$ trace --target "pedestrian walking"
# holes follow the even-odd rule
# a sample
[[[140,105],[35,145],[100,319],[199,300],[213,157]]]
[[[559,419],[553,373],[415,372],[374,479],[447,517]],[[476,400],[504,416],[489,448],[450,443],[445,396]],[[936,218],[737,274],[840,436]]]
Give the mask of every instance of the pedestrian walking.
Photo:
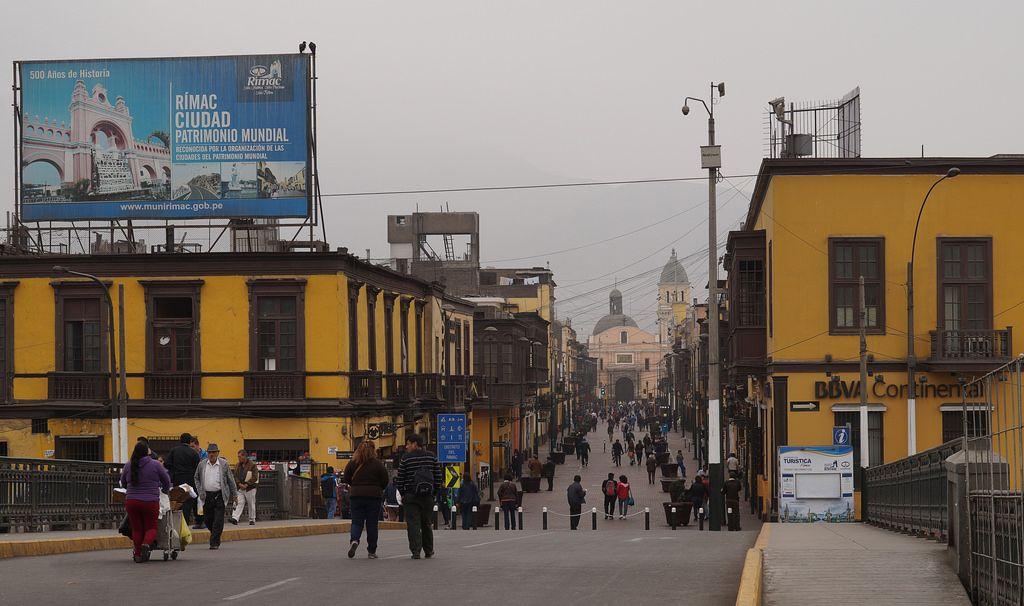
[[[623,452],[623,447],[620,441],[616,439],[612,446],[612,454],[613,464],[617,467],[621,467],[621,460]]]
[[[614,519],[618,488],[618,482],[615,480],[614,473],[609,473],[607,479],[602,482],[601,489],[604,499],[603,507],[604,513],[604,519],[609,520]]]
[[[133,551],[133,560],[137,563],[148,561],[150,556],[150,547],[156,540],[159,512],[160,491],[167,492],[171,487],[170,475],[161,464],[150,456],[148,444],[137,442],[133,451],[129,464],[123,467],[120,478],[120,485],[126,489],[125,506],[132,533]]]
[[[473,510],[474,507],[479,507],[481,500],[480,492],[477,486],[470,476],[467,474],[462,485],[459,489],[456,496],[457,506],[461,514],[462,525],[462,529],[466,530],[474,527],[475,525],[473,518],[475,514]]]
[[[581,482],[582,479],[580,475],[575,475],[572,483],[567,490],[567,497],[570,513],[570,530],[577,530],[579,525],[583,505],[586,501],[586,489],[582,487]]]
[[[198,450],[192,446],[193,437],[188,432],[180,434],[180,442],[166,455],[164,465],[169,474],[172,485],[177,486],[186,484],[195,490],[195,473],[200,461]],[[182,513],[188,524],[193,525],[197,523],[197,507],[198,501],[190,498],[182,507]]]
[[[676,455],[676,461],[678,468],[679,476],[685,479],[686,475],[685,458],[681,449],[678,449]]]
[[[401,496],[393,477],[385,488],[384,499],[385,512],[386,518],[390,521],[403,521],[404,518],[402,508]]]
[[[499,487],[497,494],[504,521],[505,530],[516,530],[516,509],[518,502],[518,492],[516,487],[510,474],[504,477],[504,480]]]
[[[556,469],[556,465],[553,459],[549,455],[543,466],[542,473],[544,478],[546,478],[549,492],[553,491],[553,481]]]
[[[529,474],[531,478],[540,478],[542,471],[542,464],[539,460],[535,455],[531,455],[531,456],[527,463]]]
[[[702,480],[703,478],[699,470],[694,480],[689,489],[687,495],[691,502],[694,518],[698,517],[701,508],[703,508],[708,495],[708,491],[707,487]]]
[[[636,453],[635,446],[631,441],[627,445],[627,451],[629,459],[630,466],[634,466],[636,463]]]
[[[234,469],[234,475],[239,495],[230,520],[233,525],[237,525],[243,512],[248,508],[249,525],[256,525],[256,501],[259,479],[259,471],[254,462],[250,460],[246,451],[242,449],[237,452],[238,461]],[[328,518],[333,518],[333,509],[328,507]],[[332,468],[327,469],[332,472]]]
[[[591,450],[591,446],[584,436],[577,445],[577,451],[582,467],[587,467],[589,462],[589,455]]]
[[[737,476],[737,472],[730,472],[729,479],[725,481],[721,491],[724,496],[727,510],[727,526],[729,531],[741,531],[740,524],[739,508],[740,494],[742,488],[742,484]]]
[[[377,559],[378,533],[384,490],[389,484],[388,472],[378,457],[375,445],[372,441],[363,441],[343,471],[343,476],[349,486],[349,499],[351,515],[349,558],[354,558],[362,537],[362,533],[365,527],[367,539],[367,554],[370,559]]]
[[[328,466],[327,470],[319,479],[320,488],[326,509],[326,514],[328,519],[333,519],[336,511],[337,505],[338,479],[332,466]]]
[[[434,454],[422,448],[422,438],[417,434],[409,434],[406,438],[406,453],[403,457],[398,472],[397,487],[401,493],[405,512],[410,551],[413,559],[420,559],[420,550],[428,560],[434,555],[434,547],[431,523],[431,515],[436,491],[444,483],[440,465]]]
[[[219,456],[219,448],[217,444],[211,442],[207,448],[207,459],[198,466],[195,478],[196,488],[203,512],[204,522],[210,533],[209,543],[210,549],[215,550],[219,549],[224,522],[226,508],[234,503],[237,490],[233,474],[226,460]]]
[[[646,469],[648,477],[649,483],[651,485],[655,484],[655,479],[656,471],[658,466],[656,458],[653,454],[648,454],[646,461]]]
[[[620,519],[626,519],[629,506],[633,505],[634,503],[627,477],[624,475],[620,475],[617,490],[617,498],[619,509]]]
[[[522,477],[522,473],[524,458],[522,453],[517,449],[515,449],[511,459],[512,472],[516,479]]]

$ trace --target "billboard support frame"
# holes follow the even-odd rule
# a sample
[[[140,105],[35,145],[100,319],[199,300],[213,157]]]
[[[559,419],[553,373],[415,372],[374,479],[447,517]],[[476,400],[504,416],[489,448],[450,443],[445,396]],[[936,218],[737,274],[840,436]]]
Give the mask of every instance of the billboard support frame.
[[[126,229],[119,219],[100,220],[92,219],[24,221],[22,194],[24,183],[22,176],[23,148],[23,91],[21,69],[26,61],[12,61],[12,97],[14,137],[14,161],[13,214],[9,213],[3,242],[27,253],[45,254],[52,247],[54,234],[68,234],[67,252],[71,254],[71,245],[74,240],[84,249],[90,237],[83,243],[80,232],[109,231],[110,235],[120,230],[128,241],[134,244],[136,231],[148,232],[153,230],[206,228],[219,230],[218,238],[208,240],[208,251],[213,249],[234,219],[254,217],[198,217],[194,219],[162,220],[158,218],[130,218]],[[290,242],[309,241],[312,248],[316,243],[315,228],[319,226],[326,244],[326,229],[319,183],[316,137],[316,76],[315,54],[312,50],[305,58],[307,67],[306,84],[307,103],[306,108],[306,167],[308,180],[306,196],[308,200],[306,217],[291,219],[287,217],[278,218],[274,227],[297,230],[291,238],[283,237]],[[190,56],[194,59],[231,57],[237,55]],[[44,244],[43,233],[50,237],[50,246]],[[299,238],[308,226],[308,240]],[[142,226],[133,224],[132,219],[148,222]]]

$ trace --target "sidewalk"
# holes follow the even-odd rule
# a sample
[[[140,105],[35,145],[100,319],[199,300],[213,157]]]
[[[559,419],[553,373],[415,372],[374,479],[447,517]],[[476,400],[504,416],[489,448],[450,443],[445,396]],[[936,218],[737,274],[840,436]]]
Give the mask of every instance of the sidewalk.
[[[773,524],[764,551],[763,604],[770,605],[820,604],[921,605],[969,606],[968,597],[957,576],[947,562],[944,544],[887,531],[859,523],[837,523],[793,524]]]
[[[28,556],[38,556],[91,551],[131,548],[131,541],[112,529],[102,530],[4,534],[0,536],[0,559]],[[223,541],[257,540],[342,533],[349,530],[350,522],[346,520],[327,520],[297,519],[260,522],[252,527],[246,524],[236,526],[226,524],[222,537]],[[192,530],[193,544],[206,544],[210,538],[207,530]],[[380,522],[381,530],[404,529],[406,525],[394,522]]]
[[[592,527],[590,508],[597,508],[598,530],[627,530],[633,532],[642,532],[644,528],[644,507],[650,508],[651,530],[668,528],[662,503],[669,501],[669,495],[661,490],[662,475],[659,468],[653,485],[648,484],[646,466],[630,466],[626,454],[620,467],[612,465],[611,448],[606,429],[607,425],[599,422],[597,430],[586,435],[591,448],[588,468],[582,467],[575,455],[566,455],[566,464],[556,466],[553,492],[547,492],[547,480],[542,478],[540,493],[526,493],[523,497],[524,520],[527,529],[540,529],[542,525],[542,507],[549,507],[549,529],[561,529],[569,527],[566,491],[576,473],[582,476],[582,485],[588,492],[580,527],[588,530]],[[616,478],[626,474],[630,484],[635,503],[629,510],[630,517],[625,520],[605,520],[603,514],[603,496],[600,485],[613,472]],[[697,470],[697,465],[691,450],[685,447],[682,432],[670,432],[667,437],[672,462],[677,450],[683,450],[687,468],[687,485],[691,484]],[[741,501],[741,526],[744,531],[758,531],[761,523],[756,517],[749,514],[749,502]],[[691,517],[690,525],[679,530],[697,530],[697,522]],[[618,427],[612,438],[625,442]],[[541,460],[547,457],[548,449],[541,448]],[[636,431],[637,437],[642,439],[646,432]],[[487,486],[481,488],[486,499]]]

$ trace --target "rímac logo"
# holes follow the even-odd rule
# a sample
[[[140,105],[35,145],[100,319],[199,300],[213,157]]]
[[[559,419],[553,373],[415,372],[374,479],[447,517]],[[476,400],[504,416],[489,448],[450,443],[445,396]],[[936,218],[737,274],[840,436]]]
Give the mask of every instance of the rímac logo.
[[[280,60],[274,60],[269,67],[262,65],[255,65],[250,68],[246,86],[255,87],[271,87],[280,86],[282,83],[281,65]]]

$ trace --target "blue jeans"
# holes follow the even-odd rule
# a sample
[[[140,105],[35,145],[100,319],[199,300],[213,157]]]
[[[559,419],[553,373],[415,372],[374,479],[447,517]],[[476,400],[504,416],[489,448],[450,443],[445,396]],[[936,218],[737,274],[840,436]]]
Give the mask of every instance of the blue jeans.
[[[506,530],[516,530],[516,516],[517,512],[515,503],[510,503],[506,504],[504,503],[500,506],[503,512],[504,522],[504,526]]]
[[[621,499],[618,502],[620,515],[623,516],[627,515],[628,511],[629,504],[628,503],[628,499],[625,500]]]
[[[327,498],[326,501],[327,519],[334,519],[337,507],[337,498]]]
[[[350,541],[359,542],[365,525],[367,537],[367,553],[376,553],[378,541],[378,529],[382,503],[381,499],[372,497],[351,497],[350,506],[352,519],[350,533]]]

